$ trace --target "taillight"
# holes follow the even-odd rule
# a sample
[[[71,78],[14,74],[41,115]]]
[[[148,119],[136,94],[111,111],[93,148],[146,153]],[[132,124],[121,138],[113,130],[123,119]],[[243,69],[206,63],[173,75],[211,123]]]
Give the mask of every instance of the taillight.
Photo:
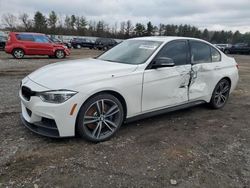
[[[236,63],[236,68],[239,69],[239,65],[237,64]]]

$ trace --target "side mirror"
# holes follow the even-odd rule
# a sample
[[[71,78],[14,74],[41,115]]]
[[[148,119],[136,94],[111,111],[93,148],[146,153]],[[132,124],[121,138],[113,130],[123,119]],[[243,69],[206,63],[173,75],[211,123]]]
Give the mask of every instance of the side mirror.
[[[152,68],[156,68],[155,69],[163,67],[171,67],[175,66],[174,60],[170,58],[164,57],[160,57],[156,59],[155,58],[153,65],[152,63]]]

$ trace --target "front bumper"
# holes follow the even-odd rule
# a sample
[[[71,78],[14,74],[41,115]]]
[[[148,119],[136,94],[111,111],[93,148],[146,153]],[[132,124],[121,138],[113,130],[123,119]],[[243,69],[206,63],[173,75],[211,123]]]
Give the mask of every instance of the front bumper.
[[[22,108],[21,118],[24,125],[32,131],[39,134],[44,136],[55,137],[70,137],[75,136],[75,125],[78,111],[81,104],[79,101],[82,101],[80,96],[75,95],[75,96],[65,102],[60,104],[56,104],[44,102],[37,96],[33,96],[28,100],[22,96],[21,90],[19,94],[21,101],[21,110]],[[29,88],[34,91],[45,91],[49,89],[39,85],[26,77],[26,78],[23,82],[22,86],[25,86]],[[76,104],[76,107],[73,114],[71,114],[72,107]]]
[[[22,122],[25,126],[26,127],[33,132],[43,136],[54,138],[56,138],[60,137],[59,132],[57,128],[54,123],[49,124],[51,123],[47,122],[47,123],[43,121],[40,122],[30,123],[24,119],[24,118],[21,113],[21,120]],[[53,120],[51,121],[53,122]]]
[[[64,51],[65,51],[66,56],[69,56],[70,55],[70,51],[67,47]]]

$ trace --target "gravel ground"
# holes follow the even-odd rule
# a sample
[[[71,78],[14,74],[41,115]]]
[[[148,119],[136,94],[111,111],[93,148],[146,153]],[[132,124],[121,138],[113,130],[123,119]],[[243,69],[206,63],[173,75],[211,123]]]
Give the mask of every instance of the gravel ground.
[[[237,88],[232,94],[226,106],[220,110],[211,110],[204,105],[159,116],[124,125],[115,137],[108,141],[97,144],[89,143],[79,138],[57,139],[46,138],[32,133],[22,125],[19,117],[20,109],[19,100],[17,95],[20,81],[23,77],[38,68],[50,63],[56,62],[56,59],[49,59],[45,57],[34,57],[21,60],[15,60],[4,52],[0,52],[0,129],[0,187],[135,187],[245,187],[250,187],[250,85],[250,56],[237,55],[235,57],[240,66],[240,81]],[[72,50],[72,55],[65,60],[97,56],[101,51],[83,50]]]

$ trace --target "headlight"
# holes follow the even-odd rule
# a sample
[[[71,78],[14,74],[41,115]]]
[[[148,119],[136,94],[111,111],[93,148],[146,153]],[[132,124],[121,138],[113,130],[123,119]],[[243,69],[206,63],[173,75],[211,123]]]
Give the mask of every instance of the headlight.
[[[76,94],[78,92],[66,90],[58,90],[56,91],[50,91],[42,92],[37,94],[41,99],[42,100],[45,102],[54,103],[62,103],[66,101]]]

